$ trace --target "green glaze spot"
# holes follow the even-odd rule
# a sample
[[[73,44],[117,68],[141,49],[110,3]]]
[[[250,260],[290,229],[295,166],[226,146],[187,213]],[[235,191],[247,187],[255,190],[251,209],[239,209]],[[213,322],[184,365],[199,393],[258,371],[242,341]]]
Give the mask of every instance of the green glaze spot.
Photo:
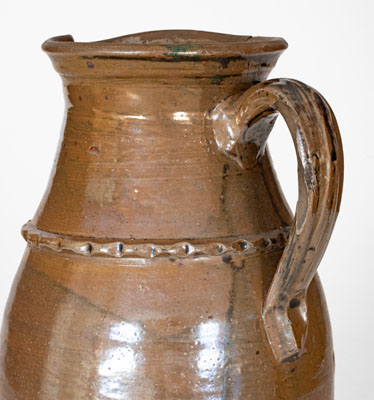
[[[203,191],[205,189],[197,183],[194,183],[194,187],[195,186],[201,191]]]
[[[211,84],[217,84],[221,82],[222,78],[222,76],[221,75],[217,75],[213,77],[210,81]]]
[[[199,45],[191,45],[187,44],[185,45],[165,45],[165,46],[169,51],[163,53],[164,56],[171,57],[186,57],[191,58],[198,61],[199,57],[197,56],[191,56],[183,54],[184,53],[190,50],[192,50],[202,47]]]

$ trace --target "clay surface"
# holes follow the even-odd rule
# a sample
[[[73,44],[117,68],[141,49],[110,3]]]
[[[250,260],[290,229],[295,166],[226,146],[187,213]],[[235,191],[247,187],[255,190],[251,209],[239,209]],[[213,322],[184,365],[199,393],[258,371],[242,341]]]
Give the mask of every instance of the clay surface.
[[[71,36],[55,37],[42,44],[63,82],[66,105],[65,120],[58,152],[47,190],[33,219],[21,231],[28,244],[8,301],[1,333],[0,362],[0,399],[8,400],[130,399],[135,400],[195,399],[224,400],[271,399],[332,400],[334,364],[330,325],[323,292],[316,271],[331,234],[339,208],[342,187],[343,161],[339,132],[333,113],[321,95],[305,84],[287,79],[265,81],[286,46],[284,39],[230,35],[193,31],[154,31],[91,43],[76,43]],[[279,112],[288,123],[298,157],[300,198],[293,218],[279,187],[265,143]]]

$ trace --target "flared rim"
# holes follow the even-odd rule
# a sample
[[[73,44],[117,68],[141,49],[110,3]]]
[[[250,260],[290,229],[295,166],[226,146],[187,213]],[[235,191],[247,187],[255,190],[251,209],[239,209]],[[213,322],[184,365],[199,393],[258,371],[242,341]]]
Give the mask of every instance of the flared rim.
[[[138,33],[95,42],[76,42],[72,35],[57,36],[47,40],[42,44],[42,49],[51,55],[92,56],[100,57],[139,58],[148,58],[195,60],[210,58],[240,56],[266,53],[283,52],[288,46],[284,39],[276,37],[247,36],[233,35],[211,32],[191,30],[161,30]]]

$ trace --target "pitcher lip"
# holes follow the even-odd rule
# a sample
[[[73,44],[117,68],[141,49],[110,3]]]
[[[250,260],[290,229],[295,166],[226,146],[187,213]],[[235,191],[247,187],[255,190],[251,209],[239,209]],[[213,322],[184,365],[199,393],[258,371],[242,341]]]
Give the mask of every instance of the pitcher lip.
[[[43,50],[51,55],[89,56],[94,57],[144,58],[195,60],[222,57],[243,56],[247,55],[280,52],[284,51],[288,45],[284,39],[276,37],[246,36],[234,35],[203,31],[189,30],[161,30],[137,33],[96,42],[75,42],[73,36],[68,35],[53,37],[45,41],[42,46]]]

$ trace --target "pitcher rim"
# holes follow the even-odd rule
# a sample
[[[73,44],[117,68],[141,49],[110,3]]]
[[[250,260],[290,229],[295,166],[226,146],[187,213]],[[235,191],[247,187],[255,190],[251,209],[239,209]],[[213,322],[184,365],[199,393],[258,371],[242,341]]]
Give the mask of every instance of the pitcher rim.
[[[164,60],[185,60],[197,61],[201,59],[207,59],[221,57],[230,57],[283,52],[288,46],[286,41],[279,37],[248,36],[234,35],[212,32],[192,30],[159,30],[132,34],[94,42],[76,42],[71,34],[53,37],[45,41],[42,45],[42,50],[51,55],[86,56],[111,58],[144,58]]]

